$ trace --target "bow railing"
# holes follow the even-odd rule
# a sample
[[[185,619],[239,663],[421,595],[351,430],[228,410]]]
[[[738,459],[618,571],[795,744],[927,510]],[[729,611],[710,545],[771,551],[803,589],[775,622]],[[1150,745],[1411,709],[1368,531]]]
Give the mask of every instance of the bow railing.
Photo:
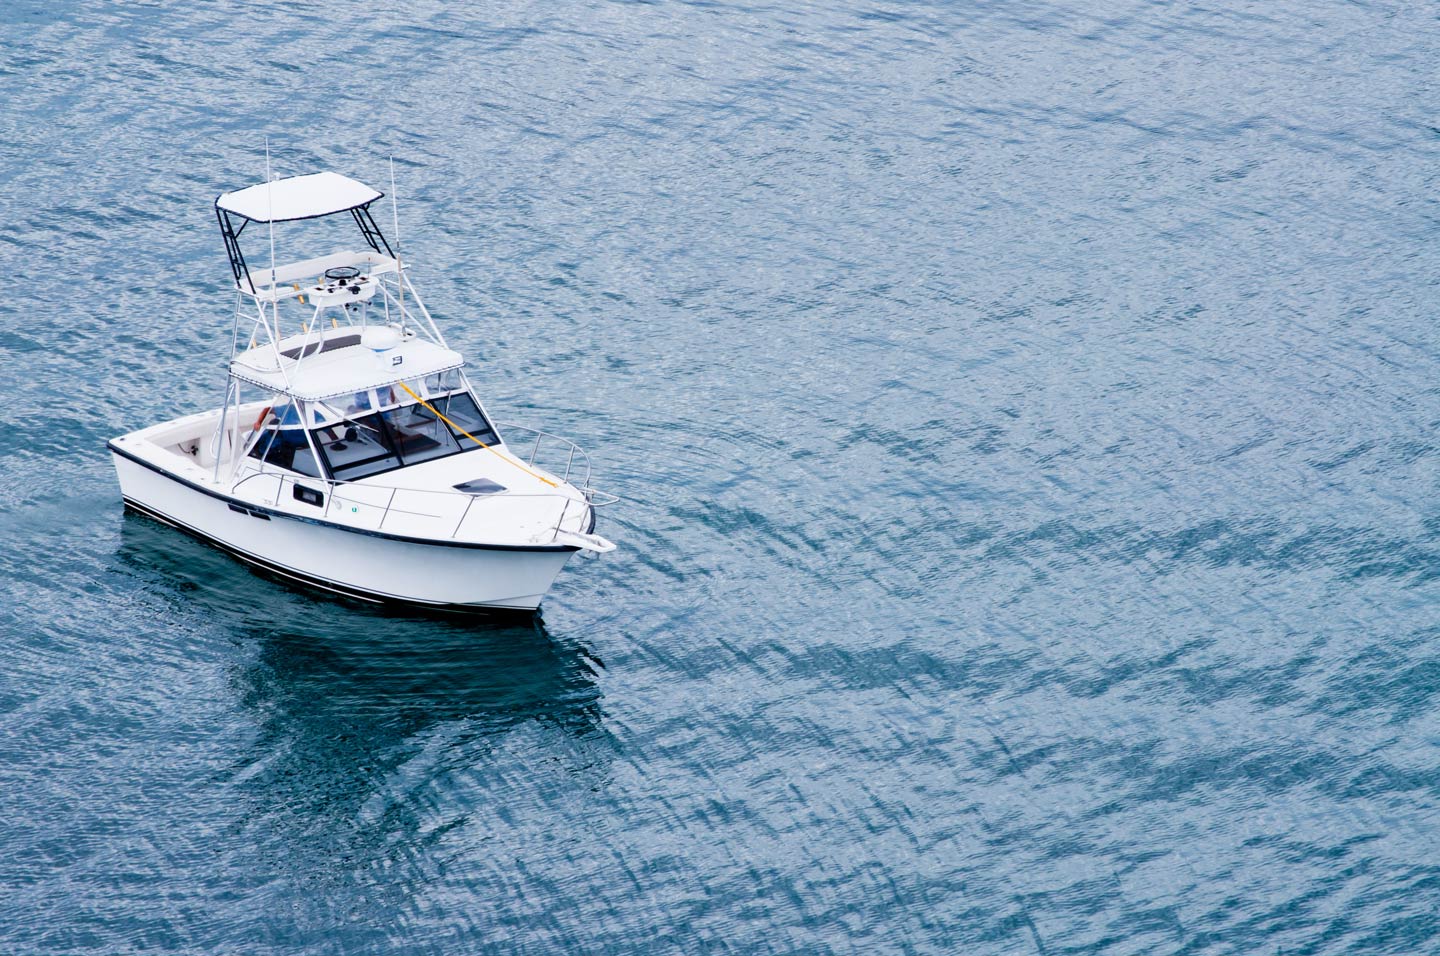
[[[538,466],[560,477],[565,482],[569,482],[572,469],[578,464],[583,470],[583,476],[578,481],[579,487],[588,488],[591,477],[591,464],[588,454],[579,445],[568,439],[527,426],[514,423],[496,421],[495,425],[503,433],[522,432],[527,436],[524,442],[516,442],[511,449],[514,454],[516,448],[529,444],[529,456],[525,460],[530,467],[537,467],[536,460],[541,454],[543,448],[548,455],[554,446],[559,446],[557,454],[566,456],[563,469],[542,464]],[[507,448],[512,444],[506,439]]]
[[[505,510],[505,529],[517,537],[508,543],[555,543],[562,532],[586,535],[593,529],[595,509],[618,502],[617,496],[586,486],[572,486],[573,492],[518,493],[507,491],[484,493],[408,488],[301,476],[263,469],[244,476],[232,486],[231,493],[245,502],[269,506],[302,517],[316,517],[359,529],[451,540],[495,541],[495,511]]]

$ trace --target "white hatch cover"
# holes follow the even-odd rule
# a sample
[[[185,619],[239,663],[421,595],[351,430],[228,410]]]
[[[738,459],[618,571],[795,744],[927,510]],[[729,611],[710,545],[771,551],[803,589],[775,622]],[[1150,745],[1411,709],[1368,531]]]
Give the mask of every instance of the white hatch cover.
[[[384,194],[346,176],[329,171],[281,179],[268,183],[262,183],[224,194],[217,198],[215,205],[220,209],[259,223],[295,221],[342,212],[369,204]]]

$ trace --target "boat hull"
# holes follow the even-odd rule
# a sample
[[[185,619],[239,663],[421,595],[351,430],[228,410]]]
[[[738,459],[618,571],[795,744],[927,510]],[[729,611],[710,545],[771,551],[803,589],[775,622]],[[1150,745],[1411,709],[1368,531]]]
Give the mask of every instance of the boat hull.
[[[535,610],[572,554],[575,548],[493,546],[447,541],[424,541],[358,530],[301,518],[214,492],[112,449],[112,458],[126,504],[135,510],[197,536],[258,567],[297,582],[368,601],[414,605],[447,610]]]

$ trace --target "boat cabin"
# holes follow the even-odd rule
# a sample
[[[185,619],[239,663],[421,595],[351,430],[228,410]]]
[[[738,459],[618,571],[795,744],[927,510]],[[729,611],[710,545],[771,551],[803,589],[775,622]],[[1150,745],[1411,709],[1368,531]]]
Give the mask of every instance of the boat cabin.
[[[277,394],[274,404],[263,409],[256,421],[247,455],[258,462],[302,475],[339,481],[355,481],[430,460],[501,445],[495,427],[456,373],[441,373],[387,386],[360,388],[342,395],[310,400]]]

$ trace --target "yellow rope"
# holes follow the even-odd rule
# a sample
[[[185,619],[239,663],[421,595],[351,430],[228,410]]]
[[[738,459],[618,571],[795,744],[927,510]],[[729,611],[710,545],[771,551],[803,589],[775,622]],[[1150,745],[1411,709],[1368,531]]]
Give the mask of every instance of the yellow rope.
[[[403,382],[398,382],[399,386],[422,406],[429,410],[441,420],[481,447],[491,452],[511,464],[526,472],[551,487],[559,487],[557,483],[549,480],[476,438],[468,432],[461,428],[428,403],[422,399]]]

